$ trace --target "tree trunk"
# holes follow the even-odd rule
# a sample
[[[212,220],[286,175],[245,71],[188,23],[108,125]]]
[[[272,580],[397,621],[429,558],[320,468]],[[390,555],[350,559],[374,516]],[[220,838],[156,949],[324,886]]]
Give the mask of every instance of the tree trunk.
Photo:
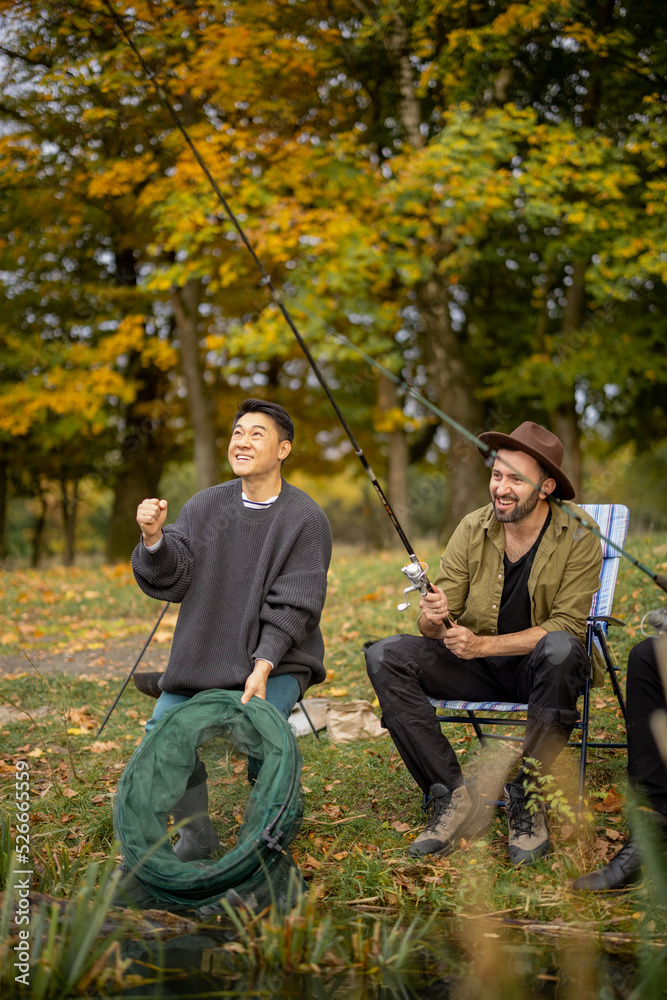
[[[8,486],[8,460],[6,456],[6,445],[0,445],[0,564],[2,564],[7,556],[6,541],[7,502]]]
[[[64,477],[61,481],[61,506],[63,518],[63,531],[64,537],[63,566],[73,566],[75,559],[76,524],[78,509],[78,479],[72,480],[72,490],[68,492],[68,482]]]
[[[399,105],[401,121],[410,144],[417,149],[423,148],[426,142],[420,127],[422,118],[420,103],[415,90],[414,72],[410,59],[411,52],[410,39],[406,24],[401,14],[397,12],[393,19],[391,35],[385,37],[385,44],[396,71],[396,81],[399,92]]]
[[[407,473],[409,460],[406,434],[402,427],[396,426],[388,432],[388,463],[387,494],[391,505],[406,535],[410,534],[410,516],[408,481]],[[384,375],[380,375],[378,382],[378,402],[380,411],[391,419],[390,412],[401,409],[394,382]]]
[[[582,481],[582,465],[580,433],[575,401],[575,385],[572,384],[570,398],[562,402],[551,415],[552,428],[564,445],[563,470],[570,480],[574,488],[576,496],[580,496]],[[567,347],[568,341],[581,327],[585,319],[585,273],[588,261],[578,260],[573,265],[572,284],[567,288],[562,327],[563,342]]]
[[[423,329],[424,347],[429,373],[429,381],[437,389],[438,407],[472,433],[478,434],[485,429],[486,412],[482,403],[476,398],[474,381],[462,355],[461,344],[451,327],[447,300],[435,278],[423,285],[419,291],[420,315]],[[488,488],[489,474],[475,445],[467,438],[447,426],[450,442],[448,458],[448,502],[442,533],[444,540],[448,538],[463,516],[489,500]]]
[[[212,418],[210,402],[206,392],[201,370],[198,331],[198,310],[201,294],[201,280],[193,278],[182,288],[175,289],[172,293],[172,301],[180,342],[181,364],[188,396],[188,401],[194,437],[194,459],[198,488],[202,490],[217,484],[219,480],[218,461],[215,431]]]
[[[127,460],[122,471],[116,478],[114,497],[107,548],[107,558],[109,562],[127,561],[139,540],[140,532],[136,522],[137,505],[144,499],[158,496],[159,482],[163,463],[149,460],[149,456],[143,450],[134,454],[129,462]]]
[[[41,560],[43,535],[46,523],[47,507],[47,503],[46,496],[42,493],[39,498],[40,502],[40,511],[34,523],[31,542],[31,568],[38,568]]]
[[[580,497],[582,478],[582,467],[580,443],[580,433],[574,399],[562,404],[551,415],[552,431],[558,436],[564,446],[564,454],[562,469],[573,485],[576,497]]]
[[[167,445],[164,439],[164,428],[169,411],[163,400],[166,384],[165,374],[152,367],[138,370],[137,377],[142,379],[135,403],[129,408],[126,417],[126,431],[120,447],[121,460],[117,467],[99,468],[98,473],[104,478],[113,478],[114,494],[107,547],[107,559],[112,562],[128,560],[139,538],[139,529],[136,523],[136,508],[143,499],[158,496],[159,483],[167,455]]]
[[[514,68],[510,65],[506,65],[501,68],[497,74],[493,86],[493,103],[501,108],[507,101],[508,91],[514,75]]]
[[[102,484],[114,489],[107,544],[106,558],[111,562],[127,561],[140,536],[136,520],[136,508],[142,499],[156,496],[166,457],[167,446],[163,437],[169,410],[164,401],[168,386],[165,374],[153,365],[146,366],[135,351],[128,362],[127,377],[137,383],[136,399],[125,409],[123,438],[120,442],[120,461],[96,464],[95,471]],[[133,249],[126,247],[116,251],[116,281],[124,286],[134,288],[138,284]]]
[[[475,397],[475,389],[455,333],[451,329],[447,299],[436,279],[430,279],[417,290],[423,334],[424,349],[431,384],[436,388],[440,408],[463,425],[474,430],[484,429],[485,409]],[[481,457],[472,443],[448,427],[450,442],[448,461],[448,501],[442,532],[446,539],[464,515],[488,499],[488,476]],[[415,149],[423,149],[428,141],[420,128],[423,122],[421,105],[415,86],[415,72],[411,59],[412,52],[410,34],[403,15],[396,11],[389,27],[382,30],[383,43],[393,65],[395,82],[399,93],[399,113],[407,139]]]

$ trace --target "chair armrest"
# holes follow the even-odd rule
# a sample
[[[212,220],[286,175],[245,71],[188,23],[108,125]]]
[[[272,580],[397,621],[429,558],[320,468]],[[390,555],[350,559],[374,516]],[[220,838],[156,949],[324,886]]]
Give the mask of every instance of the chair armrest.
[[[610,625],[617,625],[625,628],[625,622],[615,618],[608,616],[594,616],[587,619],[587,623],[591,623],[604,622]]]

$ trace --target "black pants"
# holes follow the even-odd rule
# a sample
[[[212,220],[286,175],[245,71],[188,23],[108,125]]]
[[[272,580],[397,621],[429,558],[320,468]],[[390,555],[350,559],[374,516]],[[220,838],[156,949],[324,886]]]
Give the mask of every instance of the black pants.
[[[630,652],[628,660],[627,693],[628,778],[640,794],[647,799],[651,807],[662,814],[667,816],[667,771],[650,729],[649,718],[654,711],[666,708],[666,697],[658,669],[653,639],[647,639],[636,645]]]
[[[577,638],[564,631],[547,633],[527,656],[507,656],[465,660],[448,651],[441,640],[408,635],[392,636],[373,644],[366,650],[367,670],[381,706],[383,721],[408,769],[422,790],[427,793],[433,783],[442,783],[451,790],[462,784],[463,776],[455,753],[445,735],[426,694],[448,700],[488,701],[520,701],[528,704],[527,725],[522,749],[523,757],[537,760],[545,774],[568,740],[573,726],[579,717],[576,704],[584,683],[588,662],[584,647]]]

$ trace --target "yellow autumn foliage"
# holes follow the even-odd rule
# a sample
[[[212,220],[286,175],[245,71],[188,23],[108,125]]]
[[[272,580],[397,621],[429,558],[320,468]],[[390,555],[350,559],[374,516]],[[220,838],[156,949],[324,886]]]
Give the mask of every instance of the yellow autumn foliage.
[[[405,427],[406,419],[402,409],[398,407],[394,407],[386,410],[376,410],[374,418],[374,427],[377,432],[386,434],[391,433],[397,430],[401,430]]]
[[[116,197],[129,194],[151,175],[155,169],[156,165],[153,155],[148,152],[137,157],[117,160],[102,168],[88,180],[88,195],[93,198]]]
[[[125,317],[119,324],[116,332],[101,339],[99,346],[96,353],[102,363],[114,363],[120,355],[124,355],[132,351],[140,351],[146,338],[145,329],[146,315],[132,314]]]

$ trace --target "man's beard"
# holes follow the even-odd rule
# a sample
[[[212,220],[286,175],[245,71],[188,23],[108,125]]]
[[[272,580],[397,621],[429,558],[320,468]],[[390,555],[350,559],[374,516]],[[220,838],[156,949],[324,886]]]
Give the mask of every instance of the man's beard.
[[[496,498],[494,495],[493,502],[494,515],[497,521],[504,523],[514,523],[523,519],[531,514],[538,504],[540,497],[539,491],[535,490],[527,499],[522,502],[518,502],[518,498],[512,495],[511,499],[515,500],[515,505],[508,510],[499,510],[496,504]]]

